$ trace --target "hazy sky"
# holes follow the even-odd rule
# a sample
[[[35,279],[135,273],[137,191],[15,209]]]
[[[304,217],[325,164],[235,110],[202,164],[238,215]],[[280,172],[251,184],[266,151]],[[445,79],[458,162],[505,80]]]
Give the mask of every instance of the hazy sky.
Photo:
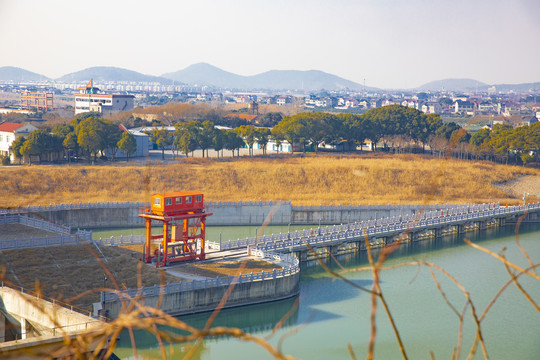
[[[473,78],[486,83],[540,82],[540,0],[238,0],[150,1],[96,0],[86,1],[64,0],[0,0],[0,66],[16,66],[54,78],[92,66],[116,66],[152,75],[176,71],[198,62],[206,62],[228,71],[243,75],[251,75],[274,69],[321,70],[361,83],[366,79],[366,85],[387,88],[413,88],[429,81],[447,78]]]

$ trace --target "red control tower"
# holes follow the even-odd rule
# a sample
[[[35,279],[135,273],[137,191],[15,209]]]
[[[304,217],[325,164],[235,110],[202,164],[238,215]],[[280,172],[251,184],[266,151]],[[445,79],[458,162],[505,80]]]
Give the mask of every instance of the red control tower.
[[[138,215],[146,219],[146,240],[144,250],[144,262],[149,263],[155,258],[157,267],[167,265],[172,262],[200,259],[205,259],[205,241],[206,217],[213,213],[206,213],[204,209],[203,193],[196,191],[169,192],[151,196],[151,207],[142,209]],[[152,235],[152,220],[163,222],[163,233],[158,235]]]

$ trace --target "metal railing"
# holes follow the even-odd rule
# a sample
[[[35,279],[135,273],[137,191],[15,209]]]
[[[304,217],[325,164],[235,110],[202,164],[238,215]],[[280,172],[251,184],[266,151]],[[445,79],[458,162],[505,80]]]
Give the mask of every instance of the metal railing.
[[[290,250],[305,247],[306,243],[312,246],[323,244],[328,244],[358,239],[365,236],[372,237],[382,237],[405,232],[407,231],[414,232],[435,227],[458,225],[463,223],[487,220],[505,216],[522,214],[527,211],[540,211],[540,203],[533,204],[505,207],[484,208],[474,212],[458,213],[448,213],[442,212],[439,216],[420,219],[408,219],[408,221],[392,222],[384,224],[378,224],[375,222],[364,222],[332,227],[333,232],[318,233],[302,231],[300,235],[278,241],[262,241],[261,237],[256,244],[248,244],[265,251],[277,251]]]
[[[467,205],[453,204],[451,205],[447,204],[441,205],[437,204],[433,205],[411,204],[407,205],[395,205],[387,204],[385,205],[304,205],[292,206],[292,211],[336,211],[334,210],[343,211],[362,211],[385,210],[437,210],[469,206]]]
[[[506,207],[500,207],[498,203],[490,203],[488,204],[474,204],[466,206],[461,206],[439,210],[426,211],[418,214],[389,217],[372,220],[367,220],[341,225],[328,226],[299,231],[239,239],[221,243],[207,242],[208,246],[213,249],[224,250],[238,249],[249,246],[278,243],[293,240],[300,240],[303,244],[307,239],[318,238],[331,239],[336,242],[339,236],[343,237],[343,233],[357,238],[365,229],[368,235],[372,235],[398,231],[415,230],[425,226],[440,225],[467,220],[480,220],[486,217],[504,214],[521,213],[526,210],[537,210],[540,204],[534,204]]]
[[[278,205],[287,206],[291,206],[291,201],[217,201],[213,202],[209,201],[205,201],[205,205],[208,207],[220,207],[243,206],[273,206]]]
[[[161,294],[169,294],[200,289],[204,289],[225,286],[229,286],[233,283],[245,283],[275,279],[290,276],[296,274],[300,271],[299,260],[293,256],[255,249],[252,254],[258,257],[272,259],[278,261],[283,262],[287,265],[279,270],[264,271],[256,273],[244,274],[236,276],[225,276],[214,278],[208,278],[204,280],[194,280],[186,282],[182,282],[128,290],[102,293],[102,302],[113,302],[121,299],[151,296],[157,296]]]

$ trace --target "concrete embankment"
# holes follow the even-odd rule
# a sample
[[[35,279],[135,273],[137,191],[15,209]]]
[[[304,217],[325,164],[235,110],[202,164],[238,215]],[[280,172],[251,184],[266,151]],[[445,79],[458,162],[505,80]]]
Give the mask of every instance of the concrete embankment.
[[[7,287],[3,286],[0,289],[0,358],[34,359],[51,357],[53,353],[56,358],[70,358],[75,356],[74,350],[78,350],[78,356],[89,355],[96,346],[95,342],[85,345],[86,349],[66,346],[66,338],[73,338],[86,332],[98,329],[102,326],[103,322],[61,306]]]
[[[268,225],[309,224],[315,225],[320,224],[328,225],[400,216],[414,215],[419,212],[445,209],[450,205],[385,205],[371,206],[367,205],[349,206],[294,206],[289,202],[206,202],[206,211],[214,214],[207,219],[207,225],[213,226],[234,225],[260,225],[264,223]],[[28,213],[36,217],[73,228],[139,227],[144,226],[144,219],[138,216],[141,208],[149,205],[145,203],[95,203],[93,204],[73,204],[13,209],[9,211],[13,213]]]
[[[144,294],[144,305],[157,308],[161,300],[159,308],[163,311],[174,316],[215,310],[231,285],[227,284],[183,291],[172,291],[161,294]],[[223,308],[228,308],[280,300],[296,296],[299,292],[299,281],[300,273],[299,271],[294,274],[265,280],[236,283],[231,291]],[[104,313],[107,317],[114,318],[120,314],[122,305],[121,301],[108,301],[103,303]]]

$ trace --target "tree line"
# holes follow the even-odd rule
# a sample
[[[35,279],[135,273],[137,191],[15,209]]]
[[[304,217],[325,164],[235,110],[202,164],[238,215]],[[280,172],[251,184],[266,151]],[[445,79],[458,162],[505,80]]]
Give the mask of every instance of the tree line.
[[[360,115],[352,114],[305,113],[284,117],[271,131],[272,139],[283,139],[292,144],[300,144],[302,148],[317,151],[320,144],[335,145],[344,142],[353,143],[353,149],[359,146],[361,150],[367,139],[371,144],[371,150],[397,153],[404,152],[425,152],[426,146],[436,156],[448,155],[463,159],[484,159],[502,162],[527,163],[539,162],[540,142],[540,123],[513,128],[509,125],[495,125],[493,129],[485,128],[471,135],[464,129],[454,122],[444,123],[438,114],[425,114],[415,109],[397,105],[393,105],[372,109]]]
[[[175,158],[180,153],[188,156],[196,150],[201,148],[203,157],[208,156],[208,149],[214,149],[219,155],[226,148],[239,156],[239,149],[247,147],[251,156],[256,143],[265,153],[268,142],[273,141],[278,149],[285,141],[302,149],[317,151],[322,144],[333,146],[344,143],[350,144],[349,149],[363,148],[368,141],[372,150],[397,153],[412,152],[424,152],[428,146],[430,152],[439,156],[446,154],[463,159],[485,159],[502,162],[529,163],[539,162],[540,123],[513,129],[507,125],[496,125],[491,129],[482,129],[472,135],[455,123],[444,123],[438,114],[425,114],[415,109],[396,105],[392,105],[369,110],[363,114],[302,113],[283,117],[272,129],[250,125],[242,125],[230,130],[220,129],[211,121],[192,121],[175,123],[173,132],[159,126],[148,133],[151,142],[161,149],[163,158],[165,149],[171,149]],[[120,149],[130,157],[136,150],[135,138],[130,133],[121,131],[118,125],[93,113],[85,113],[78,116],[68,124],[55,125],[50,133],[42,129],[34,131],[26,138],[17,138],[11,149],[17,158],[37,156],[41,162],[44,156],[49,162],[59,152],[69,159],[81,156],[95,161],[98,156],[108,154],[113,160]]]
[[[266,152],[266,147],[270,139],[271,134],[269,129],[264,127],[258,128],[252,125],[242,125],[232,130],[228,130],[215,127],[214,123],[208,120],[201,122],[196,120],[190,122],[174,124],[175,131],[171,132],[163,128],[154,128],[150,134],[150,141],[158,146],[162,151],[163,158],[165,149],[171,149],[175,158],[179,152],[187,157],[197,149],[201,149],[203,157],[208,156],[208,149],[215,149],[219,158],[219,153],[226,149],[231,151],[234,158],[235,149],[239,157],[239,149],[247,146],[251,157],[253,154],[253,147],[255,143],[259,144],[265,154]]]
[[[527,164],[540,162],[539,154],[540,152],[540,121],[528,126],[524,126],[513,128],[508,125],[499,124],[495,125],[492,130],[486,129],[482,129],[471,136],[469,143],[472,147],[476,156],[490,160],[503,161],[508,162],[510,159],[517,163]]]
[[[352,143],[363,148],[366,140],[370,140],[372,150],[395,151],[412,144],[419,145],[424,148],[431,136],[450,136],[461,128],[455,124],[444,124],[438,114],[427,115],[417,110],[397,105],[391,105],[370,110],[361,115],[353,114],[305,113],[284,117],[272,130],[272,136],[286,140],[290,143],[301,144],[304,149],[308,146],[316,152],[321,144],[334,145],[344,142]]]
[[[68,124],[60,124],[53,127],[51,131],[40,129],[35,130],[26,137],[18,137],[12,144],[12,152],[19,162],[25,157],[31,164],[32,158],[37,157],[40,163],[44,160],[51,161],[65,156],[69,162],[74,158],[84,157],[95,162],[99,154],[101,158],[108,152],[114,160],[118,150],[122,150],[128,157],[135,153],[137,149],[136,139],[133,135],[120,129],[119,125],[101,118],[100,114],[86,113],[76,117]]]

